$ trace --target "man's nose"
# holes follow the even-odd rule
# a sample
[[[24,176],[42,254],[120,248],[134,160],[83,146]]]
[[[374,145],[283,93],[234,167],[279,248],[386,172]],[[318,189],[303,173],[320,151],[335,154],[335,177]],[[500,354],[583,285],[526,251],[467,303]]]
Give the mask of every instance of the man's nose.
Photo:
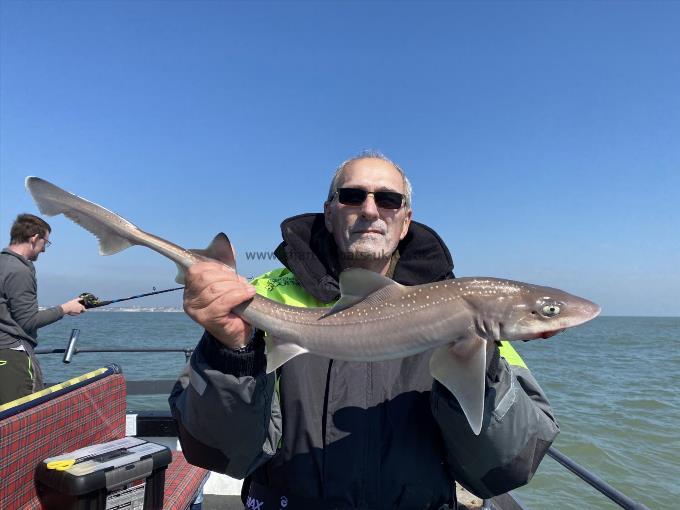
[[[373,194],[368,194],[362,206],[361,211],[363,216],[367,218],[379,218],[379,212]]]

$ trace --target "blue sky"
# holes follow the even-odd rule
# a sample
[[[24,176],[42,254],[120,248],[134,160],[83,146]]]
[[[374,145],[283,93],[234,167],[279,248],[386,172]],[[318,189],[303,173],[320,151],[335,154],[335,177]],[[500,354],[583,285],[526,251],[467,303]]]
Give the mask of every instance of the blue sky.
[[[239,252],[272,250],[280,240],[279,222],[289,215],[320,210],[334,168],[343,160],[365,148],[379,149],[404,167],[414,186],[414,218],[437,229],[452,251],[458,276],[500,276],[563,288],[598,302],[606,315],[680,315],[680,30],[680,2],[282,2],[80,1],[58,2],[3,0],[0,9],[0,245],[8,245],[10,224],[18,212],[38,212],[23,186],[25,176],[34,174],[113,210],[148,231],[186,247],[203,247],[219,230],[228,233]],[[57,304],[87,290],[105,300],[174,286],[174,264],[139,246],[113,256],[100,258],[94,237],[63,217],[51,218],[53,246],[38,262],[40,304]],[[179,292],[132,302],[142,306],[181,304]],[[248,262],[241,256],[240,272],[250,276],[274,267],[273,262]]]

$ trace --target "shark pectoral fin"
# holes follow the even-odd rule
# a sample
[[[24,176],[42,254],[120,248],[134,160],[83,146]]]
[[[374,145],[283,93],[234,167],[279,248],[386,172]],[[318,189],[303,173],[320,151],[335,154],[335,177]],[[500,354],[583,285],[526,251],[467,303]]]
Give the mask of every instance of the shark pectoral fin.
[[[475,435],[481,432],[484,409],[485,375],[486,371],[486,340],[480,337],[473,337],[462,341],[440,347],[434,351],[430,360],[430,371],[432,376],[449,390],[457,399]]]
[[[235,251],[228,237],[223,232],[219,232],[213,239],[206,249],[191,249],[189,251],[208,258],[219,261],[235,270],[236,272],[236,256]]]
[[[339,299],[328,312],[321,317],[322,318],[329,316],[346,309],[362,301],[371,294],[383,288],[390,286],[395,289],[400,289],[403,287],[393,280],[387,277],[375,272],[359,268],[351,268],[343,271],[339,277],[339,283],[341,295]]]
[[[288,361],[298,355],[309,352],[304,348],[292,343],[277,343],[271,336],[267,335],[265,337],[267,365],[266,372],[271,373]]]

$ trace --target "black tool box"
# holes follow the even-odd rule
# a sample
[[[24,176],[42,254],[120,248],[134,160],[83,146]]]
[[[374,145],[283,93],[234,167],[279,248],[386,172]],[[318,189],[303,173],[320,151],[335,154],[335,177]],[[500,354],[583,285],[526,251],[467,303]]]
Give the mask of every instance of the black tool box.
[[[94,445],[76,451],[46,459],[37,466],[36,474],[37,490],[44,509],[49,510],[162,510],[165,478],[165,471],[172,458],[171,452],[167,447],[133,437]]]

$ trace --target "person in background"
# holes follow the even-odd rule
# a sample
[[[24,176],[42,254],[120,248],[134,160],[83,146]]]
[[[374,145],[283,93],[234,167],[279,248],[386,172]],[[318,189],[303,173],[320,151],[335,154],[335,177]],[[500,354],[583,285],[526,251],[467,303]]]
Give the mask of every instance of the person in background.
[[[411,186],[402,169],[380,153],[370,152],[345,161],[335,172],[322,214],[304,214],[282,222],[283,241],[274,253],[283,266],[248,283],[220,263],[207,262],[194,265],[186,272],[184,311],[206,330],[169,399],[185,456],[191,463],[244,479],[242,498],[248,508],[275,508],[312,509],[428,509],[451,508],[455,499],[455,480],[484,499],[528,483],[559,429],[544,393],[509,342],[489,343],[483,428],[478,436],[473,433],[455,397],[429,374],[430,351],[401,359],[373,362],[349,362],[305,354],[293,358],[275,372],[267,375],[264,335],[230,311],[257,293],[288,305],[311,307],[326,306],[339,299],[339,275],[345,268],[358,267],[374,271],[409,286],[454,278],[452,258],[441,238],[431,228],[412,220]],[[294,196],[294,183],[283,184],[276,196]]]
[[[34,263],[50,244],[49,238],[51,231],[49,224],[39,217],[29,214],[19,214],[13,224],[10,233],[10,245],[0,252],[0,405],[40,390],[44,386],[41,369],[34,352],[37,342],[37,332],[39,328],[58,321],[65,315],[78,315],[86,310],[77,297],[61,305],[39,311],[37,299],[37,283]]]

